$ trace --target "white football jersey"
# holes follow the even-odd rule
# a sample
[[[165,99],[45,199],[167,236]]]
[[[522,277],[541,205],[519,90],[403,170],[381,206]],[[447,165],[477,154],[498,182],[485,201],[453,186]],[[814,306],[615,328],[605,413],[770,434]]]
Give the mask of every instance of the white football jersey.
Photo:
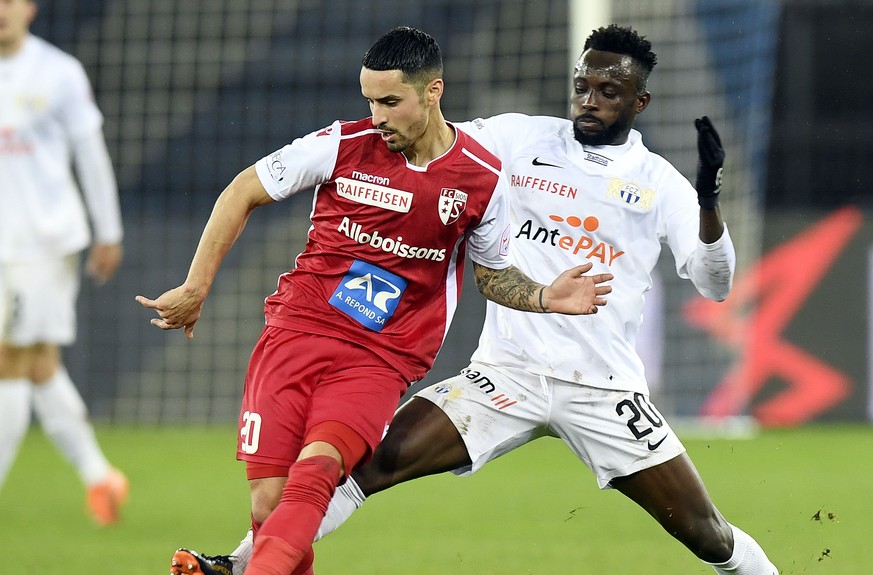
[[[76,140],[91,136],[101,129],[103,118],[93,100],[91,88],[83,67],[76,59],[39,38],[29,35],[20,50],[11,56],[0,59],[0,261],[20,261],[43,257],[56,257],[82,250],[90,243],[90,234],[84,203],[72,173],[72,146]],[[120,215],[110,212],[112,229],[120,237]]]
[[[660,255],[662,242],[667,244],[674,255],[677,271],[682,278],[702,276],[693,256],[699,249],[699,209],[695,188],[671,164],[644,146],[639,132],[632,130],[626,144],[613,146],[583,146],[575,141],[571,121],[559,118],[508,114],[457,124],[500,158],[511,187],[511,261],[535,280],[548,283],[563,270],[589,261],[594,264],[589,274],[608,272],[615,274],[607,305],[591,316],[546,315],[514,311],[488,302],[485,324],[473,360],[489,364],[510,367],[599,388],[638,391],[647,390],[642,361],[634,347],[642,317],[645,292],[652,287],[651,273]],[[735,258],[727,229],[718,243],[729,261],[716,281],[730,284]]]

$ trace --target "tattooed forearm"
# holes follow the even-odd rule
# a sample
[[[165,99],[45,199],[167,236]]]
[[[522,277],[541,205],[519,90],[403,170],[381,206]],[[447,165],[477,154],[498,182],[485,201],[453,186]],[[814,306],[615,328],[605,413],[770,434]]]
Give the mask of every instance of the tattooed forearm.
[[[477,288],[485,297],[507,307],[524,311],[541,312],[545,311],[541,306],[541,290],[544,286],[532,280],[514,266],[499,270],[486,267],[473,262],[474,275]]]

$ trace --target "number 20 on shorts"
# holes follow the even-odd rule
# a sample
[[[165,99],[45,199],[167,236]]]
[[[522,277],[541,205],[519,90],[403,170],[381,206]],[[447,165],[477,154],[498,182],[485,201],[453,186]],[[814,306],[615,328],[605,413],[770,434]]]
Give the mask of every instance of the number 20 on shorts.
[[[256,453],[258,449],[259,437],[261,425],[261,416],[257,413],[245,411],[242,417],[243,422],[240,431],[240,440],[241,452],[249,454]]]

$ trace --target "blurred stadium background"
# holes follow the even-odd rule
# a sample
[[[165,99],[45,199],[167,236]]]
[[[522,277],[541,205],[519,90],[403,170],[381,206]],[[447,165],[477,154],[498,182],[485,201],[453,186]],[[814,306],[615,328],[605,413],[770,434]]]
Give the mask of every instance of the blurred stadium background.
[[[192,341],[149,327],[149,314],[132,300],[137,293],[153,297],[181,282],[215,197],[238,171],[292,139],[339,119],[356,119],[369,113],[356,85],[361,54],[379,34],[398,24],[421,26],[437,38],[445,52],[447,88],[444,109],[448,118],[461,120],[508,111],[565,116],[570,70],[590,30],[609,21],[632,26],[651,40],[660,59],[649,85],[654,101],[638,123],[648,145],[693,179],[696,159],[694,118],[707,113],[719,127],[729,152],[723,209],[739,252],[738,288],[727,304],[714,308],[697,300],[689,283],[677,280],[669,253],[662,259],[641,342],[657,403],[678,422],[718,416],[725,420],[787,426],[814,420],[867,420],[872,410],[869,388],[871,231],[866,216],[871,205],[869,159],[873,146],[873,116],[864,109],[873,96],[873,80],[859,68],[873,50],[871,3],[818,0],[653,0],[483,0],[373,1],[261,0],[42,0],[34,32],[81,58],[92,80],[119,181],[126,229],[126,258],[119,276],[107,288],[82,287],[79,341],[65,356],[96,420],[112,423],[232,423],[236,419],[246,361],[262,325],[262,301],[302,247],[308,225],[309,193],[256,214],[222,269]],[[448,376],[464,365],[476,343],[483,304],[469,283],[453,328],[428,382]]]

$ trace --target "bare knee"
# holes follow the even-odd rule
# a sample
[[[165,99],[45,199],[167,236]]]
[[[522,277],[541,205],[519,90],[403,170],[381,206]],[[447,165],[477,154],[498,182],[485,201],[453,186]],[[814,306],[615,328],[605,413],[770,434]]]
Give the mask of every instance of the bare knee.
[[[260,525],[264,522],[278,505],[282,495],[282,491],[287,480],[287,477],[272,477],[268,478],[250,480],[251,505],[252,520]]]
[[[370,462],[355,469],[353,476],[364,494],[368,496],[403,482],[430,475],[456,469],[470,462],[464,442],[454,425],[442,410],[426,399],[414,398],[395,415],[383,440],[377,447]]]
[[[35,345],[32,349],[32,354],[29,377],[34,383],[39,384],[43,383],[51,379],[57,371],[60,365],[60,350],[58,345],[42,343]]]
[[[52,377],[60,365],[60,351],[57,345],[45,343],[39,343],[28,346],[18,346],[0,345],[0,379],[15,378],[25,378],[37,384],[43,383]]]
[[[29,354],[28,353],[29,348],[9,346],[10,345],[0,344],[0,379],[19,379],[27,377],[29,364],[28,361]]]

